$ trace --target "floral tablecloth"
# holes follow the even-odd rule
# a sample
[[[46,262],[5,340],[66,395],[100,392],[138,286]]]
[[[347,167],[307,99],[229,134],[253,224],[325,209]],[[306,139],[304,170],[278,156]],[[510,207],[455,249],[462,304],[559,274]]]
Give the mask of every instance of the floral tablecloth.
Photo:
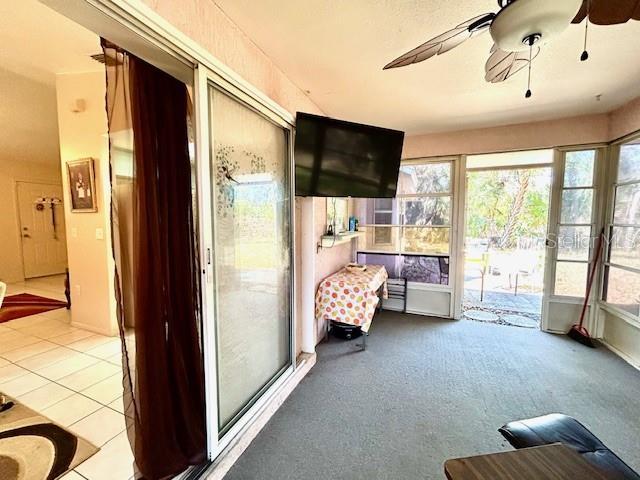
[[[367,265],[366,271],[358,272],[351,272],[344,268],[321,281],[316,294],[316,318],[319,322],[331,320],[361,327],[364,332],[368,332],[379,300],[376,294],[379,288],[383,285],[383,298],[387,298],[388,294],[386,281],[388,277],[385,267],[380,265]]]

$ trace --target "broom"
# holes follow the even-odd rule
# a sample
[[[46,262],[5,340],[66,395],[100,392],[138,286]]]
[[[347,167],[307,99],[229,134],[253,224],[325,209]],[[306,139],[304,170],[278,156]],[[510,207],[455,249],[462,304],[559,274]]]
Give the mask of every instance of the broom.
[[[574,340],[588,347],[595,348],[595,345],[587,329],[583,325],[586,311],[589,300],[591,289],[601,252],[604,233],[604,228],[603,228],[598,238],[596,249],[596,254],[588,280],[585,298],[580,317],[579,323],[572,326],[567,335]]]

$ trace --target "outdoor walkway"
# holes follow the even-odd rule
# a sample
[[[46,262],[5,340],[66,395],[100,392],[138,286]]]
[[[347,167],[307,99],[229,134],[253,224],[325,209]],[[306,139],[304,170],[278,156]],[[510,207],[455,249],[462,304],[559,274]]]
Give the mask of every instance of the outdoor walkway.
[[[465,289],[464,296],[464,306],[470,308],[483,308],[502,310],[521,313],[540,315],[542,307],[542,295],[530,293],[519,293],[515,296],[513,292],[507,292],[485,291],[482,303],[480,300],[480,291],[472,289]]]

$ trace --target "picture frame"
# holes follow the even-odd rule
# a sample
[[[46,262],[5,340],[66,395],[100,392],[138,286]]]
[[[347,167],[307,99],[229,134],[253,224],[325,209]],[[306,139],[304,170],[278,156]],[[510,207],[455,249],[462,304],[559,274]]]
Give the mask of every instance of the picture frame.
[[[95,179],[94,158],[84,158],[67,162],[67,170],[69,194],[71,206],[71,212],[79,213],[98,212]]]

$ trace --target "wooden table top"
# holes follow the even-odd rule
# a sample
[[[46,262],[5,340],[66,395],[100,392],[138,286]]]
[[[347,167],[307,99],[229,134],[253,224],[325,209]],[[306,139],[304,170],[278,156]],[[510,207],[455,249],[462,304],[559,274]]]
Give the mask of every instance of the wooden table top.
[[[444,466],[445,474],[449,480],[569,480],[583,479],[606,480],[610,478],[603,472],[597,469],[584,459],[575,451],[559,443],[549,445],[520,449],[511,451],[447,460]]]

